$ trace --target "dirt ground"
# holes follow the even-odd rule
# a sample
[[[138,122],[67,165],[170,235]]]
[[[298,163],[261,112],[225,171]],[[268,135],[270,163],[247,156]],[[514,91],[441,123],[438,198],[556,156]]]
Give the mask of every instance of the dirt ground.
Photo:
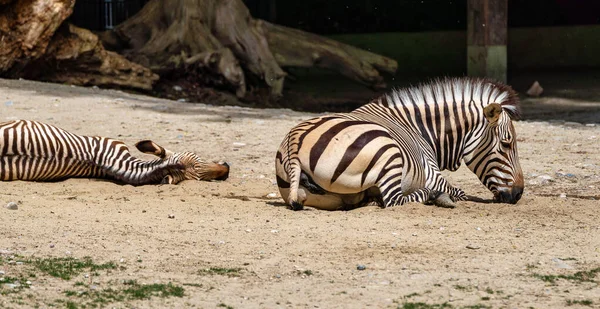
[[[308,209],[295,213],[284,206],[275,185],[274,154],[283,136],[295,123],[317,115],[281,109],[255,109],[191,104],[133,95],[118,91],[19,81],[0,80],[0,121],[22,118],[47,122],[79,134],[118,137],[130,145],[148,138],[170,149],[194,151],[211,160],[225,160],[231,164],[230,178],[223,182],[184,182],[178,185],[132,187],[99,180],[73,179],[55,183],[0,182],[0,277],[23,275],[30,281],[26,289],[13,293],[8,285],[0,283],[0,308],[91,307],[85,292],[121,288],[128,279],[144,284],[169,283],[185,288],[184,296],[121,301],[100,306],[126,308],[564,308],[600,307],[600,201],[600,124],[600,109],[597,101],[548,97],[525,102],[526,114],[547,111],[548,106],[592,106],[581,122],[527,120],[516,122],[519,152],[526,185],[522,200],[516,205],[490,203],[491,194],[468,169],[446,174],[450,182],[481,201],[460,202],[455,210],[415,204],[386,209],[366,207],[346,212],[330,212]],[[28,274],[19,258],[88,257],[99,263],[114,262],[123,267],[112,271],[84,272],[67,281],[39,273]],[[18,202],[18,211],[4,208],[8,202]],[[218,269],[232,270],[224,275]],[[78,291],[76,296],[65,291]]]

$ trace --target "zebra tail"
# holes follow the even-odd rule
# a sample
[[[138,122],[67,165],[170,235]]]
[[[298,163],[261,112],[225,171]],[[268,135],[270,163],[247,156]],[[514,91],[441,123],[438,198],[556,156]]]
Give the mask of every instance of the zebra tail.
[[[300,179],[302,171],[301,168],[301,163],[298,157],[294,156],[295,157],[289,158],[289,166],[288,173],[290,181],[290,188],[288,200],[290,205],[293,210],[303,210],[303,204],[299,200],[298,195],[298,191],[300,183]]]

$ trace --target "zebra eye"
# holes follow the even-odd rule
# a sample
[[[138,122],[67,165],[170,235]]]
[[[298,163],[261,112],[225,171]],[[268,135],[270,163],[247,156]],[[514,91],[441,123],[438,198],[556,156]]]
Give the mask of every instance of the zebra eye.
[[[500,143],[503,148],[511,148],[511,146],[510,139],[503,139],[505,140],[501,140]]]

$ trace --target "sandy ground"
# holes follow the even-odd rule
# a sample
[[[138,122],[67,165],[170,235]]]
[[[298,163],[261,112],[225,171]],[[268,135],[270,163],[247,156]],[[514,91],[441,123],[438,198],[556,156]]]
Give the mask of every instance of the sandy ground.
[[[113,261],[125,268],[88,277],[88,272],[68,281],[40,274],[29,278],[32,286],[19,293],[0,293],[0,308],[61,307],[57,300],[85,303],[85,299],[65,295],[64,290],[76,290],[118,288],[122,281],[134,279],[141,283],[171,283],[185,287],[185,296],[115,303],[107,307],[166,308],[196,307],[201,308],[401,308],[409,303],[445,304],[457,308],[550,308],[600,306],[600,276],[591,275],[590,283],[560,278],[554,284],[538,279],[537,275],[568,275],[600,268],[600,125],[553,121],[520,121],[515,124],[519,135],[519,149],[526,185],[524,196],[517,205],[488,203],[492,196],[466,168],[447,175],[450,181],[484,202],[461,202],[455,210],[415,204],[387,209],[367,207],[347,212],[306,211],[292,212],[281,203],[274,179],[274,154],[283,136],[295,123],[316,115],[277,109],[262,110],[175,102],[114,91],[29,82],[0,80],[0,121],[22,118],[48,122],[76,133],[117,137],[132,145],[140,139],[150,139],[172,150],[192,150],[211,160],[225,160],[231,163],[231,177],[225,182],[186,182],[176,185],[133,187],[99,180],[73,179],[56,183],[11,182],[0,183],[0,206],[12,201],[19,203],[18,211],[0,207],[0,270],[8,276],[22,272],[25,266],[5,262],[12,256],[35,257],[91,257],[98,263]],[[213,267],[241,269],[237,276],[216,275],[203,270]],[[549,98],[530,102],[527,108],[543,109],[544,102],[583,103]],[[75,286],[74,282],[85,280],[89,286]]]

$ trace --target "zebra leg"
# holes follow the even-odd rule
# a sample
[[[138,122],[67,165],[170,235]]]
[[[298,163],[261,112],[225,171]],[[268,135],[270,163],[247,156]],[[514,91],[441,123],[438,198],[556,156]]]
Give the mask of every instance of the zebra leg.
[[[389,207],[398,205],[402,205],[406,203],[413,202],[428,204],[432,204],[439,207],[448,208],[455,208],[456,205],[448,193],[427,188],[422,188],[408,194],[401,196],[394,201],[386,203],[384,207]]]

